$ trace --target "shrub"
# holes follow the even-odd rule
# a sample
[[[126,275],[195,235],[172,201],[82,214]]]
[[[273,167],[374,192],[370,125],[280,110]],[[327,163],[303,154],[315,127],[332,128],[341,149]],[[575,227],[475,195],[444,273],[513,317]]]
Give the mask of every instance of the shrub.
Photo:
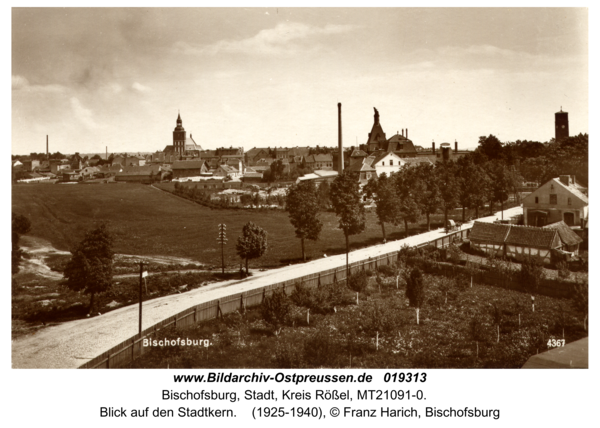
[[[485,328],[483,323],[483,319],[478,315],[475,315],[471,320],[469,324],[469,331],[472,339],[476,341],[485,341]]]
[[[366,271],[360,271],[359,273],[351,274],[348,281],[348,285],[350,289],[356,292],[362,292],[366,289],[368,282],[368,276]]]
[[[313,304],[313,300],[311,290],[300,282],[295,283],[295,288],[290,297],[291,300],[295,305],[308,308],[311,308]]]
[[[378,272],[387,277],[390,277],[395,276],[395,270],[392,266],[388,265],[380,265],[377,270],[378,270]]]
[[[340,350],[338,345],[332,338],[328,332],[323,329],[318,329],[315,334],[306,339],[304,343],[304,348],[303,359],[309,367],[318,367],[328,365],[335,365],[338,356],[337,355]]]
[[[568,279],[570,276],[570,270],[569,270],[566,262],[562,261],[558,263],[557,262],[556,266],[558,273],[558,277],[562,279]]]
[[[290,300],[283,290],[277,290],[272,292],[272,294],[264,299],[261,305],[261,314],[265,322],[274,326],[277,327],[285,323],[289,317],[291,304]]]
[[[541,260],[537,257],[526,257],[521,266],[521,269],[518,274],[518,280],[524,291],[535,292],[538,290],[540,284],[544,277],[544,273]]]
[[[302,367],[303,359],[303,349],[297,345],[285,342],[278,342],[275,349],[274,361],[276,368],[282,368],[280,369],[291,368],[298,368]]]
[[[455,264],[459,264],[461,260],[461,251],[458,246],[454,243],[453,243],[448,247],[447,251],[448,259],[449,257],[451,263]]]

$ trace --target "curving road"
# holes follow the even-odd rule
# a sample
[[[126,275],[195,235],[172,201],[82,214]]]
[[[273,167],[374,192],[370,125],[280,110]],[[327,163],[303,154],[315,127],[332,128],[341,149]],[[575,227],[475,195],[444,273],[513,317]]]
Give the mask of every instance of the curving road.
[[[138,333],[138,305],[130,305],[96,317],[68,322],[41,330],[34,334],[12,340],[12,368],[76,368],[105,351]],[[215,283],[181,294],[166,296],[143,303],[143,329],[147,328],[194,305],[232,294],[261,287],[286,280],[290,280],[314,272],[345,266],[345,253],[305,263],[263,272],[256,272],[251,278]],[[399,240],[350,252],[349,263],[392,252],[405,244],[411,246],[422,244],[444,236],[443,228]],[[522,213],[521,206],[504,211],[504,219]],[[501,216],[499,212],[492,216],[479,219],[477,221],[492,222]],[[471,222],[463,224],[462,229],[473,227]]]

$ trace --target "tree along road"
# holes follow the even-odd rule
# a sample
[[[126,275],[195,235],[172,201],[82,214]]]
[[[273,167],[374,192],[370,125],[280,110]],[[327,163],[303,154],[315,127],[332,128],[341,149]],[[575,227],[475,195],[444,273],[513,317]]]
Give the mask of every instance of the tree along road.
[[[12,368],[76,368],[105,351],[130,338],[138,333],[138,305],[134,304],[99,316],[68,322],[41,330],[31,335],[18,338],[12,341]],[[336,256],[326,257],[303,264],[299,264],[263,272],[258,272],[252,277],[242,280],[236,280],[214,283],[185,293],[166,296],[143,302],[143,330],[194,305],[233,294],[300,277],[311,273],[345,266],[345,253]],[[350,252],[349,259],[350,263],[371,258],[397,250],[403,245],[414,246],[429,242],[446,235],[442,228],[421,234],[411,236],[407,238]],[[523,213],[521,206],[504,211],[504,219]],[[501,217],[499,212],[492,216],[478,219],[477,221],[492,222]],[[472,227],[473,221],[462,225],[463,229]]]

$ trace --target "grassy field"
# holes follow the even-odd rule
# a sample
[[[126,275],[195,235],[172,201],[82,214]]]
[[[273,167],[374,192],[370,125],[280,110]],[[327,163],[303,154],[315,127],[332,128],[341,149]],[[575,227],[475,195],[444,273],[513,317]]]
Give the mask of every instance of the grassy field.
[[[145,185],[133,184],[99,184],[90,185],[14,185],[12,191],[12,211],[29,217],[32,224],[30,235],[46,239],[59,250],[69,250],[82,239],[86,231],[101,222],[106,222],[115,237],[115,251],[122,254],[155,255],[186,257],[202,263],[219,266],[221,262],[220,250],[216,243],[218,223],[227,224],[228,244],[225,248],[226,263],[230,269],[239,268],[240,261],[235,252],[235,243],[245,223],[251,220],[269,232],[269,251],[261,258],[250,262],[251,267],[273,267],[298,262],[300,257],[300,242],[295,236],[287,214],[279,210],[213,210]],[[320,215],[325,226],[318,242],[307,241],[307,258],[317,258],[344,252],[344,234],[337,228],[338,220],[334,213],[326,212]],[[367,228],[361,235],[351,237],[351,248],[358,248],[382,242],[381,229],[373,212],[368,212],[367,217]],[[389,240],[399,239],[405,236],[404,228],[385,225]],[[423,229],[415,225],[409,225],[411,234]]]
[[[372,276],[366,292],[361,293],[358,306],[353,293],[342,284],[335,287],[328,286],[291,296],[286,320],[276,326],[265,323],[265,313],[260,306],[243,314],[236,313],[186,328],[161,330],[155,339],[209,340],[210,347],[172,346],[151,348],[140,358],[132,362],[131,368],[315,368],[320,367],[343,368],[519,368],[534,354],[548,350],[548,339],[564,339],[567,344],[588,335],[582,326],[583,315],[573,309],[570,301],[538,295],[533,313],[529,294],[478,284],[458,284],[452,279],[441,276],[425,275],[426,302],[420,313],[420,324],[416,324],[415,310],[409,307],[402,280],[398,290],[393,277],[384,279],[380,287]],[[307,307],[312,309],[307,323]],[[499,312],[494,317],[494,304]]]

